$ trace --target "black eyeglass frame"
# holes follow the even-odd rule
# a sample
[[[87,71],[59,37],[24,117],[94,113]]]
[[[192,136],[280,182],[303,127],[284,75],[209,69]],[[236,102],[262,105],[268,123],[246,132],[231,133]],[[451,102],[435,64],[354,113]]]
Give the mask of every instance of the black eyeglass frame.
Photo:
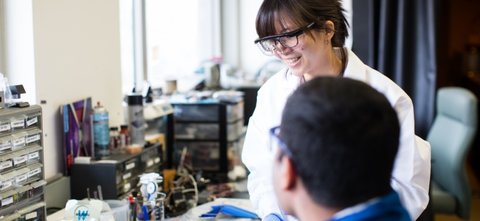
[[[298,37],[306,31],[312,28],[317,23],[315,22],[311,22],[311,23],[304,27],[288,32],[280,34],[268,36],[261,38],[255,40],[254,43],[257,44],[262,44],[261,42],[274,39],[274,42],[280,42],[281,45],[286,48],[290,48],[294,47],[298,45]],[[280,39],[284,37],[296,37],[297,39],[297,44],[293,46],[285,46]]]

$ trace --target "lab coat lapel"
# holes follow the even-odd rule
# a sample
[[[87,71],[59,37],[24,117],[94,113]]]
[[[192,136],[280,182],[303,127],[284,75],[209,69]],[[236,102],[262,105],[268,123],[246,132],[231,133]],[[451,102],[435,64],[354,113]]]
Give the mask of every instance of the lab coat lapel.
[[[272,104],[271,108],[274,108],[269,113],[269,117],[273,117],[272,120],[273,125],[270,126],[276,126],[280,125],[281,116],[286,102],[288,98],[293,92],[300,84],[300,78],[293,74],[287,69],[285,69],[278,74],[282,74],[281,75],[276,83],[279,85],[274,86],[278,89],[275,92],[271,94],[273,100],[271,104]]]
[[[344,73],[344,77],[345,77],[357,80],[364,82],[368,82],[368,71],[367,67],[351,50],[347,49],[348,57],[348,61],[347,66]]]
[[[281,106],[283,110],[283,108],[288,98],[295,90],[295,89],[299,87],[301,83],[301,78],[293,74],[289,71],[288,72],[285,77],[284,76],[285,81],[283,81],[283,90],[279,93],[283,93],[279,96],[283,99],[282,102]]]

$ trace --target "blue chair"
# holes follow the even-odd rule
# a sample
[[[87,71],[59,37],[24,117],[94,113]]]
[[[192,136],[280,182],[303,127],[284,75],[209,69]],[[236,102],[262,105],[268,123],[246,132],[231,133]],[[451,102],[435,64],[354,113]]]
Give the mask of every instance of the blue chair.
[[[470,217],[471,197],[471,192],[465,167],[466,157],[474,139],[477,127],[477,99],[474,94],[466,89],[457,87],[446,87],[438,90],[436,108],[437,113],[433,124],[426,139],[431,143],[432,163],[432,180],[431,199],[433,211],[437,213],[455,214],[461,218],[466,220]]]

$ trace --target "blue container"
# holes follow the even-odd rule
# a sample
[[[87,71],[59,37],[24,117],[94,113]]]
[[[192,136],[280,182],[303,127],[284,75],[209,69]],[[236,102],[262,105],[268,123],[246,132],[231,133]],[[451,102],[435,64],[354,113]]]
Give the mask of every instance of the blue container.
[[[97,102],[97,106],[95,106],[93,116],[94,143],[95,153],[96,158],[100,158],[104,156],[108,156],[110,154],[109,147],[109,142],[110,138],[109,133],[109,116],[108,112],[104,107],[100,105],[100,102]]]

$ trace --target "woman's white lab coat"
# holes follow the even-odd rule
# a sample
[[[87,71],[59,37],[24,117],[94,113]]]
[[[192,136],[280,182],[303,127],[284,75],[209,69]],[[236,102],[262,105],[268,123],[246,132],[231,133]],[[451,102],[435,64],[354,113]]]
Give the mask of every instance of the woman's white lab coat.
[[[348,57],[348,63],[344,73],[344,77],[360,80],[368,84],[385,95],[398,114],[401,130],[400,145],[395,164],[391,183],[392,187],[399,193],[402,202],[409,212],[413,219],[417,218],[427,206],[430,177],[430,145],[414,134],[414,113],[412,101],[402,89],[387,77],[366,65],[351,51],[347,49]],[[242,160],[249,170],[248,187],[251,201],[259,216],[263,217],[273,212],[280,214],[273,190],[272,181],[272,160],[274,153],[269,150],[269,135],[268,130],[272,127],[280,125],[282,112],[287,98],[300,85],[300,78],[290,73],[284,69],[270,78],[260,89],[258,93],[255,111],[250,118],[242,154]]]

